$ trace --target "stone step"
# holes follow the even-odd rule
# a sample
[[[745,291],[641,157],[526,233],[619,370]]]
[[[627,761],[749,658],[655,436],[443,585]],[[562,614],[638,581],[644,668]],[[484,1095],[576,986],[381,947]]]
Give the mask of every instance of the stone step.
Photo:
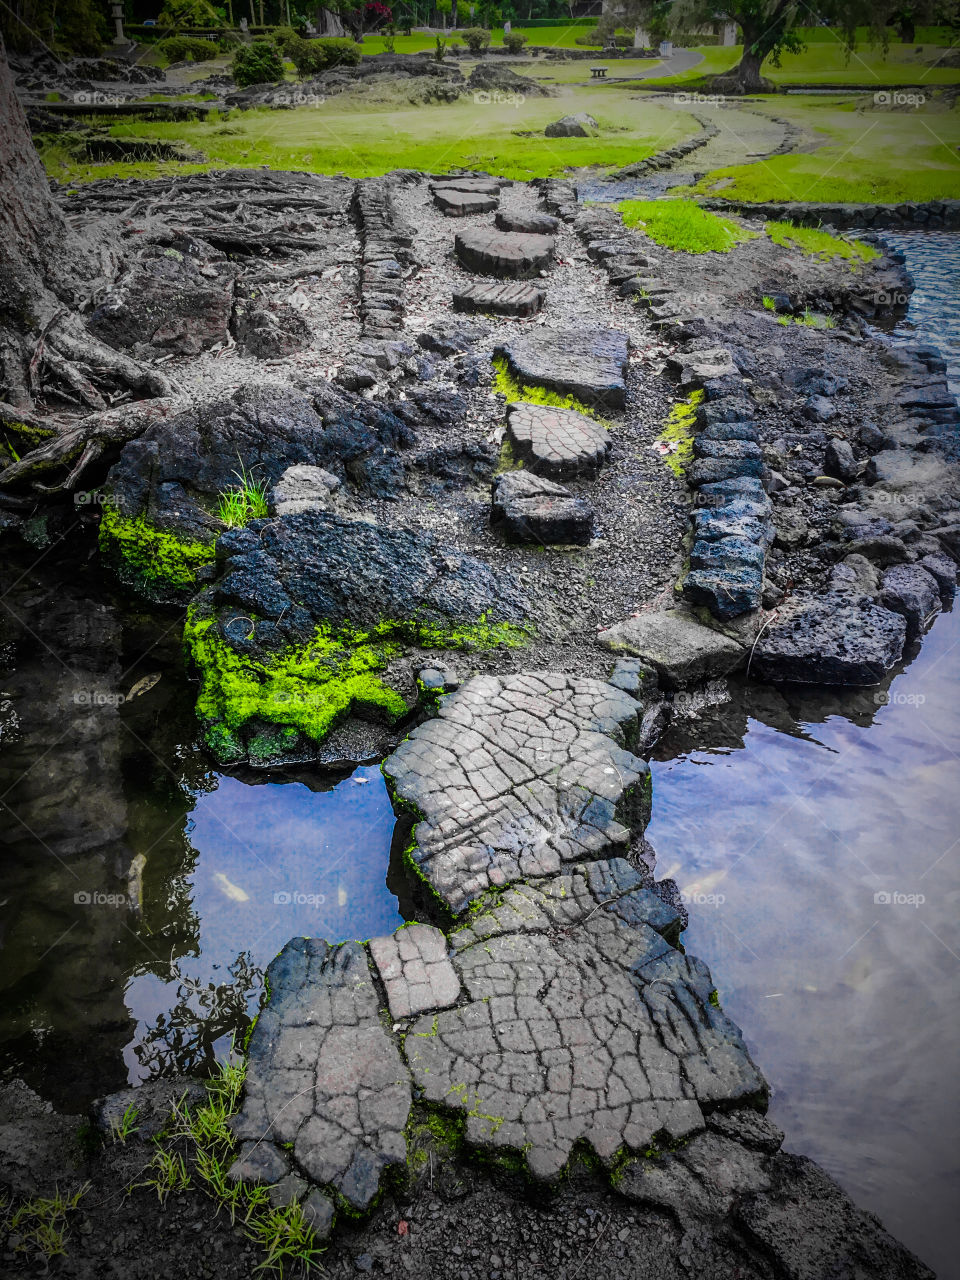
[[[507,406],[507,435],[517,458],[525,462],[534,473],[558,479],[589,473],[595,473],[605,459],[611,445],[609,432],[601,423],[575,411],[525,403],[514,403]]]
[[[562,395],[571,395],[589,407],[624,408],[626,401],[626,375],[628,364],[627,334],[611,329],[588,329],[554,330],[546,327],[520,336],[498,346],[496,355],[505,359],[511,376],[522,385],[543,386]]]
[[[452,176],[432,181],[429,185],[430,191],[435,194],[438,190],[455,190],[480,194],[493,195],[499,195],[501,189],[504,184],[502,180],[494,178],[473,178]]]
[[[491,522],[499,527],[507,539],[514,542],[548,545],[587,545],[592,535],[594,512],[591,502],[576,497],[562,486],[524,470],[505,473],[494,484],[491,508]]]
[[[448,217],[459,217],[490,212],[497,208],[499,201],[498,195],[469,192],[451,188],[438,188],[433,192],[434,204]]]
[[[491,228],[479,228],[458,233],[455,242],[455,254],[463,267],[478,274],[502,278],[523,279],[538,275],[553,266],[555,243],[554,237],[507,232]]]
[[[521,282],[499,283],[477,281],[465,286],[453,294],[453,310],[461,312],[481,312],[525,318],[535,314],[542,308],[545,298],[544,292],[531,283]]]
[[[495,222],[496,227],[503,231],[543,235],[555,235],[559,229],[560,223],[559,219],[544,213],[521,214],[511,213],[501,210],[496,213]]]

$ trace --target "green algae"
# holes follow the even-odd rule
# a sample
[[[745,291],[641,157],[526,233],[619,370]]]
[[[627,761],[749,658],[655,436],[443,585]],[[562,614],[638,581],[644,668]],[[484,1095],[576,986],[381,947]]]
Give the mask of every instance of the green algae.
[[[181,538],[154,525],[143,516],[129,517],[122,515],[115,505],[108,504],[103,507],[99,532],[100,552],[124,565],[134,576],[149,588],[167,588],[178,592],[195,588],[197,571],[215,558],[215,545]]]
[[[687,467],[693,462],[693,441],[697,407],[705,397],[703,390],[694,390],[685,400],[676,402],[670,412],[661,433],[656,440],[665,447],[663,458],[664,463],[678,479],[684,477]]]

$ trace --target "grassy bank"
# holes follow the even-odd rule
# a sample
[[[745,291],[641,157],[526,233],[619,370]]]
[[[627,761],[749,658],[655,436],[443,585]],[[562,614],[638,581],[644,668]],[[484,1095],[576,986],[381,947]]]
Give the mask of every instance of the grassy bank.
[[[839,104],[834,100],[797,97],[769,102],[764,109],[823,135],[825,144],[814,152],[774,156],[761,162],[714,169],[692,189],[699,193],[747,201],[869,202],[887,203],[960,198],[960,114],[955,110],[938,110],[931,106],[905,112],[882,110],[862,100]]]
[[[153,163],[99,165],[74,162],[65,146],[55,138],[42,149],[49,175],[67,183],[106,177],[151,177],[174,172],[196,172],[208,167],[264,167],[366,177],[405,167],[441,172],[458,167],[476,167],[511,178],[557,175],[574,166],[614,167],[632,163],[695,132],[698,126],[688,113],[665,104],[615,100],[601,91],[581,91],[557,99],[528,99],[516,106],[506,102],[478,103],[467,97],[456,103],[413,107],[406,101],[372,103],[360,94],[339,97],[319,106],[279,112],[266,109],[234,113],[227,121],[131,122],[114,127],[115,136],[183,142],[197,148],[207,159],[201,164]],[[602,124],[599,138],[543,138],[544,125],[571,110],[588,111]],[[521,136],[537,130],[540,136]]]

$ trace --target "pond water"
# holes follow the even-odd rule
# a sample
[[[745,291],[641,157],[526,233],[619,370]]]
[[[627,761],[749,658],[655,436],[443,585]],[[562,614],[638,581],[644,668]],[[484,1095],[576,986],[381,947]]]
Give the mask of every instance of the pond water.
[[[178,650],[179,620],[139,615],[111,597],[112,587],[83,566],[51,578],[24,559],[0,570],[0,657],[8,668],[0,685],[0,1070],[16,1073],[59,1105],[82,1110],[95,1095],[156,1075],[206,1069],[243,1034],[260,1001],[263,969],[290,937],[304,933],[336,941],[390,932],[403,920],[395,891],[387,884],[394,816],[379,768],[360,768],[347,778],[308,770],[294,776],[230,776],[213,772],[197,741],[191,694]]]
[[[789,1147],[815,1158],[945,1280],[960,1278],[960,1187],[957,996],[960,962],[960,612],[942,614],[913,659],[884,691],[786,692],[763,686],[736,687],[733,697],[672,731],[656,751],[650,838],[660,854],[658,874],[675,876],[689,901],[690,921],[684,944],[711,964],[726,1010],[743,1028],[754,1055],[773,1086],[772,1117],[785,1129]],[[960,385],[960,251],[955,235],[918,232],[884,237],[904,252],[918,287],[897,336],[936,344],[946,358],[955,393]]]

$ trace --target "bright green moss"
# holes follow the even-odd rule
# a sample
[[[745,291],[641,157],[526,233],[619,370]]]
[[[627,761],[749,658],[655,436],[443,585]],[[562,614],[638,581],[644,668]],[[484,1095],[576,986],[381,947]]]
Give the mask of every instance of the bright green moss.
[[[381,713],[392,723],[407,713],[405,699],[385,685],[378,676],[396,650],[396,645],[372,641],[368,633],[319,625],[310,644],[292,647],[262,662],[238,652],[217,634],[215,620],[190,608],[183,637],[202,680],[196,708],[201,719],[211,725],[207,743],[219,753],[224,746],[239,746],[238,732],[251,721],[265,722],[303,733],[318,742],[355,706]],[[275,742],[263,740],[266,755]],[[254,750],[260,738],[254,736]]]
[[[774,243],[782,247],[797,249],[806,256],[816,256],[824,261],[839,260],[846,262],[853,268],[881,257],[880,251],[874,247],[861,241],[841,239],[821,229],[799,226],[783,221],[766,222],[766,233]]]
[[[99,548],[104,555],[118,559],[148,586],[187,591],[195,586],[197,570],[215,557],[214,544],[180,539],[174,534],[156,527],[143,516],[125,517],[112,505],[105,505],[102,511],[99,534]]]
[[[729,252],[740,243],[757,237],[756,233],[748,230],[730,219],[719,216],[686,199],[660,199],[656,200],[625,200],[617,205],[626,227],[638,227],[656,243],[669,249],[695,254],[711,252]]]
[[[493,363],[495,371],[494,391],[505,396],[508,402],[520,402],[572,410],[600,421],[604,421],[594,410],[572,396],[562,396],[541,386],[520,384],[510,373],[507,361],[503,358],[494,358]]]
[[[697,407],[705,397],[703,390],[695,390],[685,400],[675,403],[667,419],[663,430],[658,438],[658,443],[662,448],[662,454],[664,462],[677,478],[682,478],[693,459],[693,441]]]

